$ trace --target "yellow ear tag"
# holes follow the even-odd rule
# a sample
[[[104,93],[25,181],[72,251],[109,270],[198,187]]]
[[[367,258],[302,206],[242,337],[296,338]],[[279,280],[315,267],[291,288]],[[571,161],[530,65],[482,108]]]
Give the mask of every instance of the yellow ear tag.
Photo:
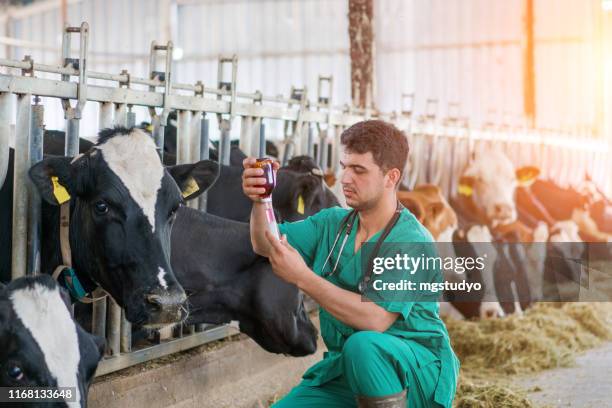
[[[60,184],[57,176],[52,176],[51,179],[53,186],[53,193],[56,199],[60,205],[70,200],[70,196],[65,187]]]
[[[297,212],[302,215],[304,214],[304,201],[302,195],[299,195],[298,197]]]
[[[196,192],[200,189],[197,183],[193,177],[191,177],[188,183],[182,192],[183,199],[184,198],[186,198],[190,196]]]
[[[516,170],[516,175],[519,186],[528,187],[535,182],[540,173],[540,171],[537,167],[533,166],[526,166]]]
[[[470,185],[464,184],[459,184],[458,189],[459,194],[463,195],[468,197],[472,195],[473,191],[473,189]]]
[[[145,130],[150,133],[152,133],[154,129],[153,125],[152,124],[148,124],[150,125],[147,125]]]

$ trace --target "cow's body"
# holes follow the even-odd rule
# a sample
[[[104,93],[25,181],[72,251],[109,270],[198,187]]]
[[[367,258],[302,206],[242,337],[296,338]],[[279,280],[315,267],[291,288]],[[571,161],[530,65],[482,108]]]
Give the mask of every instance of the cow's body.
[[[0,288],[0,365],[3,369],[0,379],[0,386],[13,388],[22,387],[69,387],[75,395],[74,402],[58,402],[52,406],[86,407],[88,388],[103,353],[103,340],[86,332],[74,322],[70,314],[67,295],[62,293],[57,283],[45,274],[32,277],[26,277],[15,280],[5,287]],[[34,403],[27,406],[50,406],[49,403]]]
[[[581,240],[588,242],[607,242],[612,240],[612,235],[605,231],[609,226],[606,220],[607,213],[612,213],[612,208],[606,203],[606,199],[597,192],[585,191],[579,191],[573,188],[563,188],[548,180],[537,180],[528,187],[520,188],[517,192],[517,204],[523,219],[528,222],[533,218],[538,218],[544,221],[552,228],[557,222],[573,221],[578,227]]]
[[[251,245],[248,224],[225,219],[188,208],[180,208],[172,234],[172,265],[178,279],[189,295],[190,314],[187,323],[227,323],[233,320],[239,321],[241,331],[250,336],[267,351],[298,356],[310,354],[316,350],[316,331],[304,309],[303,296],[295,286],[285,282],[274,274],[267,259],[254,253]]]

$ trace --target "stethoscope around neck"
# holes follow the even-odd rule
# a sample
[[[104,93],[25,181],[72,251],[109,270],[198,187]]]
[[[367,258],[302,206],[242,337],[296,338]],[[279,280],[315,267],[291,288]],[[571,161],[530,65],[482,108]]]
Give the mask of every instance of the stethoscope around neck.
[[[321,276],[326,278],[334,275],[337,269],[339,262],[347,241],[351,233],[358,214],[358,210],[353,210],[341,221],[341,226],[337,233],[331,248],[321,270],[322,272]],[[372,262],[379,250],[381,245],[397,222],[400,216],[403,205],[398,201],[394,214],[385,227],[370,257],[364,279],[361,280],[359,284],[359,290],[362,294],[366,284],[370,279],[372,271]],[[336,260],[332,269],[328,272],[324,272],[329,261],[342,234],[345,229],[345,233]]]

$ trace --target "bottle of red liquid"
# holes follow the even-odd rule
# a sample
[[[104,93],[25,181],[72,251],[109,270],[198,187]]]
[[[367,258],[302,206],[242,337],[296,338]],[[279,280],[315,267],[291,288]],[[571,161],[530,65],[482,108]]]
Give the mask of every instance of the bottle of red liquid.
[[[260,196],[265,207],[266,217],[269,231],[279,240],[280,236],[277,223],[276,221],[272,204],[272,192],[276,184],[276,179],[273,167],[273,160],[266,158],[258,158],[255,163],[255,167],[262,168],[264,172],[263,176],[266,180],[265,184],[259,185],[259,187],[265,188],[266,191],[262,194]]]

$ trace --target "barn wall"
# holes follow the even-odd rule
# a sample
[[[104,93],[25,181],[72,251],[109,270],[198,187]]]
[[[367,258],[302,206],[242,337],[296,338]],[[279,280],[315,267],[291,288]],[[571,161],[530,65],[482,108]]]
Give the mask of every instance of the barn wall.
[[[313,99],[316,93],[318,75],[334,75],[333,95],[337,104],[349,103],[350,99],[347,5],[346,0],[227,0],[180,1],[160,0],[68,0],[68,22],[74,26],[86,20],[90,26],[90,66],[92,70],[117,73],[124,69],[137,76],[147,76],[149,47],[152,40],[162,42],[172,38],[175,47],[183,50],[183,58],[174,62],[174,81],[184,83],[194,83],[200,79],[208,86],[215,86],[218,55],[239,55],[237,89],[246,92],[260,90],[267,95],[289,94],[291,86],[306,86]],[[48,63],[60,63],[61,27],[59,1],[45,2],[18,10],[9,19],[10,36],[41,44],[46,50],[12,46],[8,57],[20,59],[28,53],[37,61]],[[63,112],[58,101],[53,101],[47,105],[46,120],[48,128],[64,129]],[[97,127],[97,106],[88,103],[80,134],[87,136],[95,134]],[[271,124],[269,135],[280,137],[280,124]],[[137,121],[149,119],[145,110],[137,110]],[[6,47],[0,47],[0,55],[6,55]],[[238,126],[234,126],[233,132],[237,136]]]
[[[151,40],[165,41],[170,37],[185,56],[175,63],[176,79],[182,82],[202,81],[214,85],[218,54],[239,54],[238,84],[240,90],[251,91],[259,89],[268,94],[287,94],[291,86],[307,86],[312,94],[316,92],[316,79],[319,74],[334,74],[334,97],[339,104],[350,102],[347,0],[230,0],[226,1],[212,0],[68,0],[68,20],[72,25],[87,20],[91,27],[91,68],[108,72],[119,72],[124,68],[136,75],[146,75],[148,67],[147,55]],[[438,100],[437,112],[440,117],[449,116],[449,103],[459,103],[458,115],[469,117],[473,124],[498,123],[523,124],[523,84],[522,49],[524,0],[377,0],[375,4],[376,56],[376,103],[383,110],[398,110],[402,91],[416,94],[416,112],[424,113],[427,99]],[[599,0],[534,0],[536,51],[536,127],[560,129],[576,134],[601,134],[604,120],[604,101],[602,39],[604,14]],[[41,49],[1,46],[0,55],[19,58],[29,53],[37,61],[58,62],[61,37],[59,1],[43,1],[14,12],[9,18],[6,35],[41,45]],[[61,107],[49,107],[49,127],[62,128]],[[96,126],[90,121],[84,125],[83,134],[93,134]],[[97,107],[89,105],[86,114],[94,114]],[[139,111],[139,121],[148,115]]]
[[[378,0],[375,12],[377,51],[377,102],[383,110],[398,109],[401,92],[414,93],[416,97],[416,112],[424,113],[427,99],[438,99],[438,114],[443,117],[449,115],[449,103],[460,102],[460,115],[468,117],[474,125],[489,123],[519,125],[523,123],[523,79],[522,52],[524,0]],[[601,50],[602,10],[600,0],[534,0],[535,36],[536,127],[565,130],[572,133],[601,135],[603,118],[603,79]]]

